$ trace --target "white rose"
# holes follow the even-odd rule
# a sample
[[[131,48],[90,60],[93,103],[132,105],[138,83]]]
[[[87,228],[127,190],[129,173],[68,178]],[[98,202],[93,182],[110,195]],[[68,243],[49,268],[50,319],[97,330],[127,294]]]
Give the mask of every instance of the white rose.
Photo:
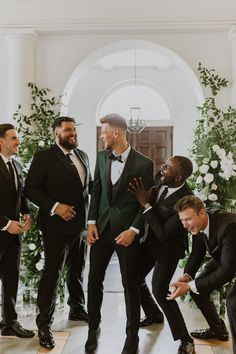
[[[43,258],[44,260],[45,256],[44,251],[42,251],[40,255],[42,260]]]
[[[214,161],[211,161],[210,165],[213,169],[217,168],[218,164],[218,161],[216,160],[212,160]]]
[[[28,246],[31,251],[34,251],[36,249],[36,245],[34,243],[30,243],[32,244],[28,244],[30,245]]]
[[[218,198],[216,194],[214,193],[213,193],[208,196],[208,200],[212,201],[216,201]]]
[[[198,176],[196,180],[197,185],[198,184],[201,184],[203,180],[202,176]]]
[[[40,147],[44,147],[45,146],[45,142],[42,140],[41,139],[38,143],[39,148]]]
[[[226,156],[226,151],[222,148],[221,148],[217,151],[217,155],[222,159]]]
[[[210,173],[207,173],[204,177],[204,181],[209,184],[209,183],[213,182],[214,178],[214,175]]]
[[[42,270],[44,266],[42,260],[40,260],[36,265],[36,269],[39,271],[41,271]]]
[[[199,170],[201,173],[206,174],[208,172],[209,168],[209,166],[205,164],[201,165],[203,166],[200,166]]]
[[[220,149],[219,145],[213,145],[212,149],[215,153],[216,152]]]
[[[211,190],[217,190],[218,188],[218,187],[214,182],[211,186]]]

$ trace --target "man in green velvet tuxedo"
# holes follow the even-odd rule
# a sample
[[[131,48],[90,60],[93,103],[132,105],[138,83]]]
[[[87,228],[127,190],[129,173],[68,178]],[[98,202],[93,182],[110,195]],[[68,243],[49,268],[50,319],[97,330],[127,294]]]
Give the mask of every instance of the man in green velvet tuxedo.
[[[127,190],[130,181],[135,177],[142,177],[145,187],[150,188],[153,184],[153,164],[150,159],[131,148],[126,139],[127,125],[125,119],[117,114],[110,114],[100,119],[102,125],[101,134],[105,147],[104,151],[98,153],[95,171],[88,221],[88,242],[91,246],[90,255],[90,266],[88,286],[88,298],[89,332],[85,347],[86,353],[92,353],[96,350],[100,333],[99,325],[101,320],[100,308],[102,304],[103,290],[103,283],[105,272],[114,251],[117,251],[124,290],[127,316],[126,333],[127,337],[121,354],[136,354],[138,346],[138,333],[140,314],[140,304],[138,258],[140,249],[139,236],[143,232],[144,224],[142,216],[142,209],[134,196]]]

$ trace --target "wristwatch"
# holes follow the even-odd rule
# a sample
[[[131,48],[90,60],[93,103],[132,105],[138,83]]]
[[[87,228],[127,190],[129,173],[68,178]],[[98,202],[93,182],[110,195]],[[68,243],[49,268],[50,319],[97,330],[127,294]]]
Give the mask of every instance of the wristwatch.
[[[151,207],[150,203],[145,203],[144,205],[144,209],[147,209]]]

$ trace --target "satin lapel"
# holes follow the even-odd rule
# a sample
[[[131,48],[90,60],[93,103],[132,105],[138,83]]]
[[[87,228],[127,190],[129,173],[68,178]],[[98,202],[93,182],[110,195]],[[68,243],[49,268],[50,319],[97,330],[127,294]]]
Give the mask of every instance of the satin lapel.
[[[68,171],[75,177],[78,182],[78,178],[80,182],[81,182],[78,174],[71,168],[69,160],[67,158],[60,148],[55,144],[52,148],[54,150],[57,157],[64,166],[66,169]]]
[[[109,156],[110,152],[108,153],[107,154],[105,158],[106,159],[105,164],[105,177],[107,189],[107,193],[109,202],[111,202],[112,196],[111,188],[112,188],[110,173],[111,173],[111,159],[110,161]]]
[[[134,159],[136,154],[135,152],[136,151],[131,148],[130,152],[129,154],[125,165],[121,176],[118,183],[118,187],[116,191],[113,196],[113,200],[115,199],[116,195],[119,195],[124,188],[127,188],[127,178],[132,166],[133,162]]]
[[[4,162],[1,156],[0,157],[0,171],[4,177],[9,186],[12,190],[15,194],[16,193],[14,184],[10,177],[10,176],[5,163]]]
[[[85,188],[87,187],[89,182],[88,179],[89,179],[88,166],[85,160],[82,155],[78,149],[75,149],[74,151],[78,158],[82,163],[84,166],[86,174],[85,178],[85,182],[83,188],[83,189],[87,189]]]
[[[12,162],[16,171],[17,175],[18,186],[17,193],[20,191],[21,191],[23,183],[23,180],[22,171],[20,167],[16,161],[12,160]]]

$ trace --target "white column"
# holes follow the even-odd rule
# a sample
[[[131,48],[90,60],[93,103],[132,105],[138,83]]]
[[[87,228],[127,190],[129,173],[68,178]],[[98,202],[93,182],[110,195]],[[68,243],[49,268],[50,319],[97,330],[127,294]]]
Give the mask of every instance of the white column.
[[[232,26],[229,31],[228,33],[229,39],[231,43],[232,53],[232,61],[231,59],[232,65],[232,79],[231,98],[231,103],[232,107],[236,108],[236,26]]]
[[[19,104],[23,105],[22,106],[22,111],[24,114],[28,114],[30,108],[29,103],[29,89],[26,83],[35,81],[35,45],[37,37],[36,33],[32,30],[24,31],[23,30],[7,35],[8,51],[8,120],[12,120],[12,116],[16,111]]]

